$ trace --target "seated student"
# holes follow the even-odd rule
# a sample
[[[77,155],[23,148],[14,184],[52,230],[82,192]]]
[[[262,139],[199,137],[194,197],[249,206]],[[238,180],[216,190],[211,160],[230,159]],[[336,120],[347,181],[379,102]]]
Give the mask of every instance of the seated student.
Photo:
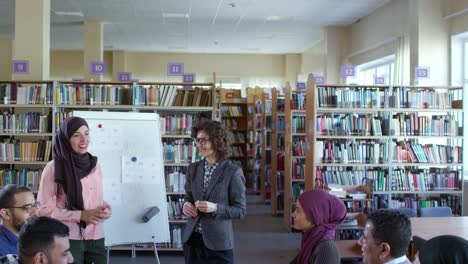
[[[70,252],[69,235],[69,229],[66,225],[55,219],[46,217],[34,217],[29,220],[22,228],[19,235],[19,260],[14,255],[10,255],[0,258],[0,263],[3,264],[62,264],[73,263],[73,257]]]
[[[38,207],[33,194],[29,188],[11,184],[9,184],[0,189],[0,217],[2,221],[2,225],[0,225],[0,256],[11,254],[18,254],[18,234],[21,228],[29,217],[33,216],[37,216],[38,212],[37,207]]]
[[[292,215],[294,222],[294,228],[303,231],[300,251],[298,255],[291,263],[298,264],[312,263],[323,264],[340,264],[340,258],[339,251],[335,241],[335,231],[339,224],[343,222],[346,216],[346,209],[344,203],[333,195],[321,190],[313,190],[305,192],[300,195],[297,201],[295,210]]]
[[[358,242],[361,247],[364,264],[381,264],[385,263],[398,264],[409,264],[411,263],[406,256],[406,253],[411,240],[411,223],[409,219],[406,215],[394,210],[383,210],[382,209],[373,212],[367,216],[366,224],[362,236]]]
[[[462,238],[457,236],[447,235],[443,235],[432,238],[426,241],[419,250],[416,259],[414,263],[427,264],[464,264],[468,263],[468,241]]]

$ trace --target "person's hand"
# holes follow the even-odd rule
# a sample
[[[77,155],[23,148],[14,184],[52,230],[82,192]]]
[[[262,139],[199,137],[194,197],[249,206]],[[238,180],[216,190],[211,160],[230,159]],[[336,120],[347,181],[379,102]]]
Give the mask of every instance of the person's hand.
[[[109,213],[104,211],[103,211],[101,207],[98,208],[89,210],[85,210],[81,211],[81,215],[80,220],[86,223],[87,224],[96,224],[104,221],[105,219],[106,221],[105,216]]]
[[[217,204],[215,203],[210,202],[206,201],[197,201],[195,204],[196,208],[201,212],[208,213],[213,213],[217,211]]]
[[[183,206],[183,211],[184,215],[191,217],[193,217],[193,218],[197,216],[197,210],[194,205],[190,202],[185,202]]]
[[[104,213],[103,216],[103,220],[105,220],[109,219],[112,214],[112,209],[110,205],[106,204],[105,206],[101,207],[101,209]]]

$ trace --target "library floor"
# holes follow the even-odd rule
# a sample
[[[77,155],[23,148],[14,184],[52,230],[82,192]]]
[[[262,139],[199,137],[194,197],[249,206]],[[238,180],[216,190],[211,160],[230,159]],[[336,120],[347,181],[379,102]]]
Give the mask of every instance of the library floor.
[[[247,216],[243,221],[234,221],[235,243],[235,247],[234,251],[235,257],[235,263],[244,264],[248,264],[252,263],[259,264],[280,264],[288,263],[294,258],[298,251],[300,244],[300,233],[287,233],[282,230],[282,217],[272,217],[270,211],[270,207],[263,204],[260,200],[260,196],[249,195],[247,198]],[[148,252],[137,252],[137,257],[132,259],[129,252],[117,252],[111,253],[110,264],[116,264],[132,263],[139,264],[156,263],[153,255]],[[160,264],[183,264],[184,260],[181,253],[174,255],[168,255],[164,252],[160,252]]]

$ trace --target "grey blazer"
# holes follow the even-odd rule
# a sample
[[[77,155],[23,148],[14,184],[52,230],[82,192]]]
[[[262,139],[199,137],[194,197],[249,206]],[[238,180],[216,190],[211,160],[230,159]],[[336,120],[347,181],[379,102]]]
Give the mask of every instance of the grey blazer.
[[[192,202],[205,200],[217,204],[217,213],[204,213],[198,212],[198,216],[194,219],[189,218],[184,231],[183,238],[183,242],[186,243],[194,230],[198,220],[202,223],[202,235],[205,246],[212,250],[226,250],[233,249],[234,245],[234,238],[232,224],[232,219],[241,219],[245,217],[246,213],[245,179],[241,168],[229,161],[221,161],[213,173],[206,194],[206,200],[203,195],[204,159],[190,165],[187,173],[185,187],[186,194],[185,197],[186,201]]]

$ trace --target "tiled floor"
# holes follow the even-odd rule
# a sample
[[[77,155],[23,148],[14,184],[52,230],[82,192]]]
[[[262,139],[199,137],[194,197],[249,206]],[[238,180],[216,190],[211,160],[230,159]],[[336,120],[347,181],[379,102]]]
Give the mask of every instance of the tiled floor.
[[[235,221],[234,225],[235,237],[235,263],[244,264],[262,264],[289,263],[297,253],[300,245],[300,234],[297,233],[293,234],[284,232],[282,228],[282,218],[270,216],[270,207],[265,205],[261,202],[259,196],[248,196],[247,215],[245,219],[241,221]],[[111,264],[133,263],[137,264],[156,263],[153,255],[148,252],[137,252],[137,257],[133,260],[128,252],[120,252],[118,253],[112,253],[110,260]],[[160,252],[160,260],[161,264],[183,264],[184,260],[181,254],[177,255]]]

